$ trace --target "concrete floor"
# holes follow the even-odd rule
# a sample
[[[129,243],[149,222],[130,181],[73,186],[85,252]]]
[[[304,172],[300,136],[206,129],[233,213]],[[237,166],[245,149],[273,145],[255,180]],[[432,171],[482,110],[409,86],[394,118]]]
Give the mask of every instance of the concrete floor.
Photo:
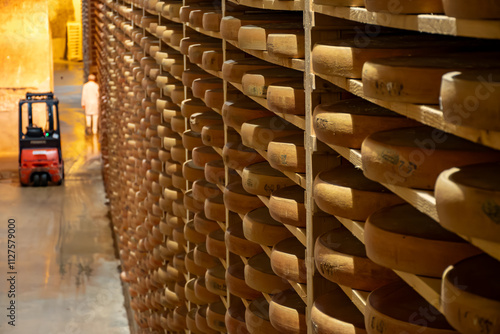
[[[118,268],[120,261],[116,260],[101,173],[101,165],[98,139],[84,135],[84,116],[80,106],[82,64],[55,64],[55,92],[60,101],[60,115],[66,178],[63,186],[20,188],[17,177],[17,157],[3,157],[0,164],[0,333],[45,334],[67,334],[72,333],[107,334],[130,333]],[[15,328],[8,324],[9,291],[7,257],[7,225],[10,218],[15,219],[15,253],[15,301],[16,311]]]

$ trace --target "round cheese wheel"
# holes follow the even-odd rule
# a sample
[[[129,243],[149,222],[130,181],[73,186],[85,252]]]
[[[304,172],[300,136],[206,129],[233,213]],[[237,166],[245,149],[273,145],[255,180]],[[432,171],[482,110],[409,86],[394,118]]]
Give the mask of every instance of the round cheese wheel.
[[[458,234],[496,242],[500,242],[500,180],[498,176],[499,164],[494,162],[489,164],[481,164],[449,169],[440,174],[435,188],[436,206],[440,224],[445,228]]]
[[[230,40],[237,41],[239,29],[243,26],[248,25],[254,25],[274,23],[292,22],[295,20],[302,20],[302,16],[298,15],[298,13],[288,12],[286,13],[274,13],[270,14],[256,13],[249,13],[245,15],[231,16],[226,16],[222,18],[220,26],[220,30],[222,38]]]
[[[494,333],[498,331],[500,327],[500,315],[498,311],[500,308],[500,291],[497,278],[500,273],[500,266],[498,261],[486,255],[480,255],[478,256],[469,258],[459,262],[448,268],[444,275],[443,280],[441,299],[442,311],[449,323],[458,331],[462,333],[482,333],[487,332]]]
[[[206,281],[204,276],[200,277],[198,277],[195,282],[194,288],[196,296],[206,304],[207,303],[211,303],[220,300],[219,296],[209,290],[206,285]]]
[[[274,22],[269,24],[249,25],[242,26],[238,32],[238,46],[242,49],[266,51],[268,46],[267,42],[268,40],[268,35],[273,34],[278,34],[283,35],[287,34],[294,35],[297,40],[301,39],[300,36],[302,33],[302,41],[304,32],[303,31],[302,24],[296,21],[292,21],[285,23]],[[284,47],[285,45],[276,44],[276,48]],[[291,40],[294,37],[290,37]],[[269,45],[273,47],[273,44]]]
[[[284,137],[276,138],[269,142],[267,150],[268,150],[267,158],[270,165],[274,168],[282,171],[286,171],[298,173],[306,173],[305,158],[304,133],[300,133],[293,135]]]
[[[226,272],[226,276],[225,276],[227,288],[230,294],[245,299],[249,300],[253,300],[262,296],[261,292],[254,289],[247,285],[245,281],[244,269],[245,265],[241,262],[238,262],[229,266]]]
[[[240,132],[242,124],[250,120],[257,119],[257,118],[273,116],[274,114],[270,111],[263,107],[259,104],[248,98],[244,98],[240,99],[231,101],[229,100],[225,102],[222,108],[222,114],[224,122],[229,126],[233,128]]]
[[[204,146],[202,141],[201,138],[201,134],[200,132],[196,132],[192,130],[186,130],[182,135],[182,142],[184,147],[188,150],[193,150],[195,147]]]
[[[205,243],[200,243],[195,247],[194,252],[194,259],[196,264],[203,267],[208,269],[220,264],[220,263],[219,259],[209,254],[208,254]]]
[[[223,194],[224,203],[228,210],[241,214],[245,214],[254,209],[265,206],[262,202],[257,196],[250,194],[245,190],[240,182],[233,182],[225,187]]]
[[[500,157],[499,152],[429,127],[417,127],[379,132],[369,136],[362,144],[362,163],[365,176],[372,180],[412,188],[433,189],[438,176],[443,170],[453,167],[460,167],[471,163],[471,161],[476,163],[498,161]]]
[[[264,69],[248,71],[244,74],[241,81],[242,83],[242,89],[245,95],[265,98],[267,95],[267,89],[269,85],[276,83],[289,81],[303,79],[303,72],[285,68],[270,68],[268,69]]]
[[[203,16],[206,11],[210,9],[209,8],[205,8],[203,6],[202,8],[194,10],[189,13],[189,24],[194,27],[201,28],[202,28]]]
[[[305,247],[294,237],[292,237],[281,241],[274,246],[270,258],[271,262],[271,266],[275,274],[287,280],[300,283],[306,283],[307,279],[306,265],[305,262]]]
[[[185,192],[184,200],[184,205],[186,208],[188,210],[195,213],[199,213],[203,211],[204,206],[204,202],[196,201],[193,197],[192,192],[193,191],[189,190]]]
[[[223,87],[219,86],[220,87],[205,90],[203,98],[207,106],[208,106],[216,110],[221,110],[223,106],[224,102],[224,92]],[[233,97],[228,89],[228,99],[234,98]],[[231,92],[234,94],[234,91]]]
[[[226,306],[220,301],[213,303],[209,304],[207,311],[207,323],[209,327],[217,331],[217,332],[221,332],[225,333],[227,332],[225,322]]]
[[[189,23],[189,20],[190,14],[192,11],[199,10],[200,8],[199,4],[193,4],[189,5],[185,5],[179,8],[179,18],[181,22],[185,23]]]
[[[265,61],[258,58],[253,57],[249,58],[238,59],[234,60],[232,59],[225,61],[222,65],[222,73],[223,79],[232,82],[237,83],[241,83],[242,78],[245,73],[249,71],[262,69],[273,68],[279,68],[279,67],[271,63]]]
[[[179,189],[173,188],[164,188],[163,193],[164,198],[169,200],[173,201],[181,199],[182,200],[184,196],[184,194]]]
[[[346,165],[318,174],[314,182],[314,197],[317,205],[324,211],[333,215],[355,220],[363,221],[367,219],[369,215],[381,208],[405,202],[381,185],[366,178],[361,170]]]
[[[279,334],[280,332],[274,328],[270,322],[269,315],[269,304],[265,298],[261,297],[252,301],[248,307],[245,312],[245,320],[247,327],[248,331],[252,334]]]
[[[165,298],[168,303],[175,306],[180,306],[183,301],[179,299],[179,297],[175,292],[173,289],[175,287],[175,283],[172,287],[171,285],[172,290],[168,285],[164,290]]]
[[[197,327],[195,318],[198,308],[192,308],[188,313],[187,315],[186,322],[187,327],[191,333],[199,334],[203,334],[204,332],[200,329]]]
[[[226,222],[226,210],[223,199],[223,195],[222,194],[215,197],[206,199],[204,205],[204,211],[207,218],[220,222]]]
[[[201,132],[202,134],[202,140],[205,145],[215,147],[222,149],[225,145],[224,128],[224,123],[214,124],[204,126]],[[229,140],[233,140],[238,134],[236,133],[232,133],[233,138],[229,138]],[[228,137],[232,136],[231,135],[231,131],[228,131]]]
[[[395,7],[389,0],[365,0],[365,6],[368,11],[377,12],[385,12],[389,11],[389,13],[398,15],[401,14],[408,14],[431,13],[443,13],[443,5],[442,1],[436,0],[423,0],[416,2],[411,0],[407,0],[399,1]]]
[[[210,74],[201,69],[197,68],[195,69],[191,69],[185,70],[182,74],[182,83],[186,86],[188,87],[192,87],[193,82],[197,79],[201,79],[212,78],[214,77]]]
[[[184,117],[189,118],[194,114],[198,113],[202,113],[206,112],[211,111],[211,109],[207,107],[203,101],[201,99],[191,98],[192,99],[187,99],[182,101],[181,108],[181,112]]]
[[[321,275],[327,279],[340,285],[351,287],[352,289],[370,291],[374,290],[386,284],[399,280],[398,276],[391,270],[376,264],[367,258],[364,244],[355,237],[345,228],[341,227],[327,232],[320,236],[316,241],[314,251],[315,264]]]
[[[257,163],[267,161],[257,151],[244,145],[240,142],[227,142],[223,149],[222,155],[224,162],[227,167],[232,169],[241,170],[250,165]]]
[[[459,125],[480,129],[500,131],[500,94],[497,92],[500,87],[500,71],[491,71],[489,70],[477,71],[470,70],[462,72],[453,72],[443,75],[441,84],[440,97],[441,108],[443,111],[444,120],[449,123]]]
[[[188,272],[194,275],[199,276],[204,276],[207,269],[201,266],[197,265],[194,261],[194,250],[189,252],[188,252],[185,258],[185,265]]]
[[[270,214],[272,218],[284,224],[302,227],[306,227],[306,211],[304,203],[304,198],[305,190],[301,187],[296,185],[287,187],[274,191],[271,196],[268,205]]]
[[[206,239],[205,235],[200,233],[195,230],[194,225],[194,220],[193,222],[192,220],[185,224],[184,229],[185,238],[190,242],[197,244],[203,243]]]
[[[267,39],[266,49],[270,54],[275,55],[279,57],[292,58],[305,58],[305,44],[304,31],[302,30],[284,30],[282,31],[277,31],[274,33],[268,34]]]
[[[186,121],[184,117],[182,116],[173,116],[170,120],[171,127],[172,131],[173,131],[181,135],[187,130]]]
[[[215,43],[219,42],[218,46],[220,46],[220,41],[217,40],[206,36],[197,35],[195,36],[189,37],[185,37],[181,40],[180,45],[180,52],[185,55],[188,56],[189,52],[189,49],[191,45],[201,44],[208,43]]]
[[[206,163],[211,162],[209,161],[219,160],[220,156],[212,147],[208,146],[204,146],[202,147],[198,147],[194,149],[193,148],[192,159],[193,161],[197,166],[204,167]]]
[[[174,134],[172,135],[163,137],[163,147],[166,149],[170,149],[175,146],[177,145],[181,145],[182,143],[182,138],[178,134]]]
[[[463,19],[475,20],[496,19],[500,19],[500,9],[496,1],[484,1],[477,2],[477,6],[471,6],[471,3],[463,0],[443,0],[444,11],[447,16]]]
[[[269,117],[266,117],[250,120],[242,124],[240,132],[243,144],[254,149],[267,150],[269,144],[273,139],[290,135],[299,134],[303,134],[303,130],[300,129],[278,116],[273,116]]]
[[[182,170],[182,165],[175,161],[171,160],[170,160],[165,163],[165,167],[164,170],[167,174],[171,175],[177,172]]]
[[[193,183],[192,188],[194,197],[196,200],[204,202],[207,198],[211,198],[216,197],[222,195],[222,193],[220,189],[214,184],[207,181],[203,179],[199,179]]]
[[[363,314],[359,310],[339,287],[325,294],[318,296],[314,301],[311,312],[311,324],[316,330],[318,334],[333,334],[337,333],[354,334],[361,334],[366,333]]]
[[[224,54],[222,50],[223,49],[214,49],[210,50],[205,50],[202,55],[201,62],[201,66],[204,70],[213,71],[221,71],[223,62],[224,62],[223,58]]]
[[[220,115],[214,111],[207,111],[209,112],[198,113],[192,114],[189,119],[189,122],[192,130],[198,132],[202,133],[201,132],[204,126],[214,124],[222,124],[223,122],[221,115]]]
[[[221,228],[211,232],[207,235],[206,240],[206,247],[209,254],[222,259],[226,259],[226,247],[224,237],[225,233]]]
[[[250,193],[255,195],[270,196],[275,191],[284,187],[290,186],[296,184],[282,173],[270,166],[268,162],[255,163],[244,168],[242,174],[242,183],[245,190]]]
[[[224,164],[223,160],[215,160],[210,162],[205,165],[205,177],[207,181],[216,184],[221,185],[225,185],[225,171]]]
[[[166,217],[166,225],[171,228],[175,228],[180,226],[184,226],[184,222],[182,217],[178,217],[171,214],[167,214]],[[169,235],[171,234],[167,232],[166,230],[164,234]]]
[[[160,160],[160,161],[165,162],[169,160],[171,158],[170,153],[168,150],[163,149],[159,149],[158,152],[158,156]]]
[[[269,315],[270,321],[274,328],[278,330],[282,333],[307,333],[306,309],[307,307],[305,303],[299,295],[292,289],[275,294],[269,304]]]
[[[303,80],[298,80],[294,81],[280,82],[269,85],[267,89],[267,104],[269,109],[274,112],[281,113],[299,115],[305,115],[305,93]]]
[[[215,221],[208,219],[202,211],[201,213],[197,213],[194,217],[194,226],[197,232],[201,233],[202,234],[207,235],[212,232],[220,229],[220,225]]]
[[[370,216],[366,222],[364,235],[367,256],[376,263],[384,266],[393,269],[425,276],[440,277],[446,267],[463,259],[477,254],[481,251],[457,236],[443,228],[431,218],[417,210],[409,204],[403,204],[379,210]]]
[[[172,174],[172,182],[173,186],[177,188],[182,190],[186,190],[187,189],[186,180],[183,178],[182,171],[178,171]],[[181,216],[180,214],[177,215]],[[182,203],[182,201],[179,202]]]
[[[365,96],[381,100],[399,102],[421,104],[439,104],[441,81],[443,75],[449,72],[472,69],[499,69],[497,60],[500,54],[494,53],[459,53],[447,55],[403,57],[399,57],[369,60],[363,67],[363,89]],[[481,58],[481,62],[476,61]]]
[[[288,282],[274,273],[271,266],[270,259],[266,253],[260,253],[249,259],[248,264],[245,265],[245,281],[249,286],[258,291],[270,294],[275,294],[291,287]]]
[[[180,254],[176,254],[173,259],[173,266],[179,271],[185,274],[187,271],[185,265],[185,259],[186,253],[178,253]]]
[[[187,309],[185,305],[181,305],[181,306],[176,307],[173,312],[174,323],[179,329],[180,330],[187,329],[186,321],[187,313]]]
[[[223,81],[221,79],[213,77],[214,78],[195,79],[192,84],[193,97],[194,96],[200,98],[205,98],[205,93],[207,90],[214,89],[222,89],[223,85]]]
[[[208,269],[205,275],[205,278],[207,289],[213,293],[220,296],[226,296],[227,289],[226,285],[225,276],[226,269],[221,265]]]
[[[248,258],[253,256],[264,251],[260,245],[245,238],[242,225],[241,223],[235,223],[230,226],[226,229],[225,236],[225,241],[227,249],[232,253]]]
[[[283,240],[292,236],[291,232],[281,223],[272,218],[267,207],[261,207],[246,214],[243,220],[243,228],[244,236],[249,240],[262,245],[268,246],[272,246]]]
[[[369,295],[365,310],[365,324],[367,333],[379,333],[383,330],[384,333],[393,334],[404,332],[411,332],[440,333],[445,334],[457,333],[448,323],[443,315],[431,305],[412,288],[403,282],[397,282],[381,287],[374,291]],[[422,310],[428,317],[415,312]]]
[[[182,174],[184,178],[188,181],[193,182],[199,179],[203,179],[205,171],[203,167],[196,166],[191,159],[182,164]]]
[[[178,144],[180,145],[176,145],[169,148],[170,150],[172,160],[182,163],[183,163],[189,159],[186,156],[186,150],[182,144]]]
[[[231,302],[231,306],[228,309],[225,315],[225,323],[227,330],[227,334],[249,334],[249,333],[246,327],[245,320],[245,313],[246,309],[244,304],[239,300],[235,298],[235,302]]]
[[[182,63],[174,63],[176,64],[172,64],[169,73],[170,71],[170,74],[177,78],[182,78],[185,71],[184,68],[184,64]],[[183,35],[179,36],[182,37],[182,36]]]
[[[382,131],[420,125],[415,121],[401,116],[389,110],[376,105],[363,99],[350,99],[328,104],[320,104],[315,108],[313,116],[313,125],[317,138],[326,143],[350,148],[359,149],[364,139],[371,134]]]

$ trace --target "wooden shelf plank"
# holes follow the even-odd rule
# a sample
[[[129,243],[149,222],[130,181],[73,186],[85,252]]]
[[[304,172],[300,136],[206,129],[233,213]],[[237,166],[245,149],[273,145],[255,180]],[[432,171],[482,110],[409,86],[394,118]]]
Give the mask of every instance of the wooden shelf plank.
[[[367,302],[368,296],[370,292],[358,290],[353,289],[349,287],[341,285],[339,285],[340,287],[344,292],[351,300],[356,307],[364,314],[365,313],[365,309]]]
[[[300,0],[291,1],[283,0],[228,0],[231,2],[241,5],[256,8],[276,10],[302,11],[304,8],[304,1]]]
[[[299,296],[304,302],[307,306],[307,286],[304,284],[303,284],[288,280],[289,283]]]
[[[500,261],[500,244],[491,241],[479,239],[462,235],[459,235],[460,237],[474,245],[490,255]]]
[[[222,302],[226,308],[227,310],[228,306],[228,302],[226,297],[222,296],[220,296]]]
[[[198,27],[194,27],[189,24],[190,23],[185,23],[185,26],[190,28],[202,34],[215,38],[222,39],[220,32],[216,32],[208,31]]]
[[[162,14],[160,14],[162,18],[166,19],[172,22],[183,24],[183,22],[179,20],[181,19],[179,18],[171,18],[166,16]]]
[[[217,222],[221,228],[225,233],[226,230],[226,226],[224,222]]]
[[[303,245],[307,247],[306,230],[305,228],[302,228],[290,225],[284,224],[283,225],[303,244]]]
[[[366,223],[359,221],[355,221],[345,218],[337,216],[335,216],[342,224],[345,227],[356,237],[362,242],[364,243],[364,224]]]
[[[407,284],[411,286],[425,299],[433,306],[440,311],[440,306],[441,284],[442,280],[438,278],[425,277],[399,271],[394,270],[394,272],[400,276]]]

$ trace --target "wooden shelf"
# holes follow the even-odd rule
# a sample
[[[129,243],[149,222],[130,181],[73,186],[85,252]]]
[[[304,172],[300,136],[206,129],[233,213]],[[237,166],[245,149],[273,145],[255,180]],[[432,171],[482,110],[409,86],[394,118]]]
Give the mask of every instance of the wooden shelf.
[[[351,300],[355,306],[359,309],[361,313],[365,314],[365,309],[370,292],[360,290],[356,290],[346,286],[339,285],[340,287],[344,292]]]
[[[249,7],[265,9],[278,10],[301,11],[304,9],[304,0],[294,0],[296,1],[290,0],[229,0],[230,2],[241,5]]]
[[[208,31],[198,27],[194,27],[189,24],[190,23],[185,23],[185,27],[186,26],[202,34],[215,38],[222,39],[220,32],[218,32]]]
[[[183,24],[183,22],[178,18],[170,18],[162,14],[160,14],[161,17],[172,22]]]

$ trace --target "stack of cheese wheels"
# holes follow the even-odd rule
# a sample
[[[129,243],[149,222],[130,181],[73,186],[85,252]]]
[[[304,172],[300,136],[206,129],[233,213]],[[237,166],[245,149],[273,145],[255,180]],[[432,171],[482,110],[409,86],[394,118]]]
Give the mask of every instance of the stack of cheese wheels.
[[[500,180],[498,176],[498,171],[500,167],[498,163],[489,163],[449,169],[441,173],[436,184],[435,194],[436,198],[436,206],[440,224],[446,229],[466,237],[475,238],[500,243]]]
[[[250,57],[252,58],[233,59],[228,60],[223,63],[222,68],[222,73],[223,79],[233,83],[237,83],[241,84],[241,81],[244,74],[249,71],[256,70],[271,68],[279,68],[278,66],[255,57]]]
[[[272,218],[267,207],[261,207],[246,214],[243,220],[243,230],[245,237],[249,240],[262,245],[269,246],[273,246],[280,241],[292,236],[291,232],[281,223]]]
[[[274,328],[283,333],[291,333],[303,334],[307,333],[306,310],[306,304],[298,294],[292,289],[275,294],[273,297],[269,305],[269,313],[270,321]]]
[[[194,261],[194,251],[191,251],[186,254],[185,261],[186,268],[188,272],[194,275],[199,276],[205,275],[205,273],[207,269],[201,266],[197,265]]]
[[[500,95],[499,91],[500,85],[500,71],[476,71],[471,70],[462,72],[452,72],[445,74],[442,78],[440,96],[440,102],[443,112],[444,120],[448,123],[486,130],[500,131]]]
[[[186,299],[192,303],[199,305],[202,305],[207,303],[203,300],[199,299],[196,295],[195,290],[195,285],[197,278],[192,278],[186,283],[185,288],[185,293]]]
[[[383,186],[364,177],[362,171],[351,166],[346,165],[318,174],[314,182],[314,197],[317,205],[324,211],[333,215],[354,220],[364,221],[373,213],[381,208],[405,202],[403,200],[389,191]]]
[[[280,332],[271,325],[269,314],[269,304],[265,298],[261,297],[252,301],[245,311],[245,320],[248,332],[252,334],[279,334]]]
[[[442,311],[449,323],[458,331],[462,333],[485,333],[483,332],[495,333],[499,331],[500,327],[500,315],[498,311],[500,308],[500,288],[498,282],[498,276],[500,273],[500,263],[496,260],[484,254],[469,258],[459,262],[448,268],[444,274],[442,288],[441,298]]]
[[[269,85],[276,83],[294,80],[299,80],[303,78],[303,72],[298,71],[286,68],[270,68],[264,69],[247,71],[243,76],[241,81],[242,83],[242,89],[245,94],[249,96],[260,97],[265,98],[267,95],[267,89]]]
[[[186,318],[186,322],[187,328],[192,332],[190,333],[200,334],[204,334],[204,332],[199,329],[196,324],[196,320],[195,319],[198,308],[194,307],[196,308],[192,308],[188,313]]]
[[[242,26],[251,25],[257,25],[273,23],[283,23],[298,20],[302,21],[302,13],[287,12],[287,13],[280,12],[278,13],[267,14],[259,13],[248,13],[245,15],[226,16],[222,18],[220,28],[221,36],[225,39],[234,41],[238,40],[239,31]]]
[[[391,270],[376,264],[367,258],[365,247],[362,242],[352,235],[347,229],[341,227],[325,233],[316,240],[314,251],[314,255],[316,266],[323,277],[340,285],[347,286],[353,289],[371,291],[384,285],[398,280],[398,276]]]
[[[299,134],[303,135],[303,131],[287,121],[278,116],[272,116],[270,117],[266,117],[250,120],[242,124],[240,132],[243,144],[258,150],[267,150],[269,144],[273,139],[290,135]],[[301,157],[297,157],[298,160]]]
[[[261,156],[258,152],[253,149],[246,146],[240,141],[236,141],[232,142],[227,142],[223,149],[222,155],[224,162],[229,168],[242,171],[246,167],[255,163],[264,162],[265,158]]]
[[[270,258],[272,268],[275,274],[287,280],[300,283],[306,283],[307,279],[307,275],[305,261],[305,246],[294,237],[280,241],[273,247]]]
[[[366,333],[364,321],[364,316],[339,287],[337,287],[332,290],[316,298],[313,303],[310,318],[311,316],[311,325],[316,329],[317,333],[330,334],[338,333],[355,334],[359,334]]]
[[[245,320],[245,314],[246,308],[242,301],[237,299],[233,302],[232,300],[230,307],[227,310],[225,317],[225,323],[228,334],[249,334],[249,333],[246,327]]]
[[[468,164],[472,161],[478,163],[496,161],[500,160],[500,152],[485,147],[429,127],[418,127],[412,128],[399,129],[380,132],[371,135],[362,143],[362,163],[365,176],[372,180],[410,188],[433,189],[438,176],[442,171],[454,167],[460,167]]]
[[[222,89],[223,83],[221,79],[214,77],[213,78],[209,78],[201,79],[194,80],[192,86],[193,96],[204,99],[205,97],[205,93],[209,90],[218,89]]]
[[[226,186],[223,193],[224,203],[227,209],[229,210],[243,215],[257,208],[265,206],[264,205],[261,200],[256,196],[249,193],[245,190],[240,182],[233,182]]]
[[[472,69],[500,69],[497,60],[500,54],[496,52],[488,53],[471,53],[428,56],[400,57],[376,59],[366,62],[363,68],[363,90],[366,97],[387,101],[421,104],[439,104],[439,99],[442,76],[448,72]],[[480,63],[476,59],[481,59]],[[381,81],[385,85],[380,85]]]
[[[248,121],[259,118],[273,116],[274,114],[256,102],[246,97],[236,100],[229,100],[225,102],[222,108],[222,114],[224,122],[229,126],[233,128],[238,131],[240,131],[243,124]]]
[[[193,81],[197,79],[212,78],[214,77],[210,74],[209,74],[203,70],[193,65],[190,69],[186,70],[182,73],[182,81],[183,85],[188,87],[192,87]]]
[[[448,323],[443,315],[431,305],[412,288],[403,282],[395,282],[377,289],[370,294],[365,309],[365,324],[367,333],[379,333],[383,330],[384,333],[393,334],[404,332],[413,333],[417,332],[449,334],[453,333],[457,333]],[[418,310],[425,310],[427,314],[432,315],[432,318],[420,318],[417,314]]]
[[[291,47],[290,51],[294,48],[297,54],[299,52],[298,48],[303,48],[304,32],[302,22],[291,21],[286,23],[276,23],[276,22],[265,24],[261,23],[257,25],[247,25],[240,28],[238,32],[238,46],[243,49],[266,51],[268,46],[268,39],[273,39],[268,37],[271,33],[282,37],[281,40],[275,39],[276,45],[271,45],[277,50],[283,50],[287,45]],[[295,45],[290,41],[295,38]],[[287,35],[292,35],[286,38]],[[299,50],[303,53],[303,50]]]
[[[208,112],[198,113],[192,114],[189,118],[189,120],[190,126],[193,131],[199,132],[201,133],[204,126],[210,125],[213,124],[219,124],[223,123],[222,117],[216,112],[214,111],[206,111]]]
[[[284,279],[276,275],[272,269],[272,268],[269,256],[265,253],[261,253],[250,258],[245,266],[244,272],[245,276],[245,282],[254,289],[269,294],[274,294],[287,289],[290,288],[290,284]]]
[[[407,203],[379,210],[370,216],[365,224],[365,243],[367,256],[376,263],[389,268],[424,276],[440,277],[446,267],[463,259],[480,253],[481,251],[457,236],[441,227],[438,223],[426,215],[420,212]]]
[[[361,144],[366,137],[376,132],[400,128],[417,126],[419,123],[376,105],[363,99],[350,99],[328,104],[320,104],[315,108],[313,118],[313,125],[317,138],[323,142],[328,144],[357,149],[361,148]]]
[[[225,322],[226,307],[221,301],[213,303],[209,304],[207,311],[207,325],[212,329],[218,332],[227,333]]]
[[[261,292],[250,287],[245,280],[245,265],[241,262],[237,262],[229,266],[226,272],[226,276],[225,276],[227,288],[230,294],[244,299],[251,300],[258,298],[262,296]]]
[[[275,191],[284,187],[290,186],[296,183],[279,171],[271,167],[268,162],[255,163],[244,168],[242,174],[242,183],[245,190],[250,193],[255,195],[270,196]]]
[[[226,296],[227,290],[225,276],[226,269],[222,265],[218,265],[218,266],[208,269],[205,275],[205,279],[206,285],[208,290],[213,293],[220,296]]]
[[[276,220],[284,224],[302,227],[306,227],[306,209],[304,203],[305,190],[301,187],[296,185],[283,188],[273,192],[270,198],[268,206],[271,217]]]
[[[462,19],[481,20],[490,19],[500,19],[500,10],[497,1],[488,1],[484,0],[477,2],[477,6],[473,6],[468,2],[464,0],[443,0],[444,11],[447,16],[455,17]]]
[[[199,329],[204,333],[209,334],[217,334],[220,332],[219,331],[212,329],[209,325],[208,327],[207,316],[207,311],[208,305],[204,305],[199,307],[195,317],[196,324]]]
[[[373,59],[403,56],[423,55],[457,49],[464,48],[464,44],[449,42],[451,40],[440,36],[426,35],[413,35],[409,36],[385,36],[373,37],[369,39],[368,43],[360,43],[355,39],[343,39],[317,43],[312,50],[312,64],[314,72],[321,75],[328,76],[339,76],[351,78],[361,78],[364,63]]]
[[[288,81],[275,83],[268,86],[267,93],[267,101],[268,107],[272,112],[298,115],[305,115],[305,94],[304,85],[302,80],[295,80],[293,81]]]
[[[267,159],[272,167],[278,170],[299,173],[305,173],[306,169],[305,162],[304,133],[300,133],[294,135],[283,137],[273,139],[268,145],[267,151]],[[336,158],[331,155],[332,160]]]
[[[202,234],[196,231],[194,227],[194,221],[190,220],[189,222],[184,225],[184,231],[185,239],[190,242],[197,244],[204,242],[206,238],[205,235]]]
[[[416,2],[411,0],[404,0],[399,2],[397,7],[395,7],[390,4],[390,0],[365,0],[365,6],[368,11],[377,12],[387,12],[388,10],[392,14],[408,14],[431,13],[443,13],[443,5],[442,1],[438,0],[424,0]]]
[[[225,241],[227,249],[232,253],[240,256],[249,258],[259,253],[264,252],[260,244],[256,243],[245,238],[245,237],[241,221],[240,223],[233,223],[226,229],[225,236]]]

